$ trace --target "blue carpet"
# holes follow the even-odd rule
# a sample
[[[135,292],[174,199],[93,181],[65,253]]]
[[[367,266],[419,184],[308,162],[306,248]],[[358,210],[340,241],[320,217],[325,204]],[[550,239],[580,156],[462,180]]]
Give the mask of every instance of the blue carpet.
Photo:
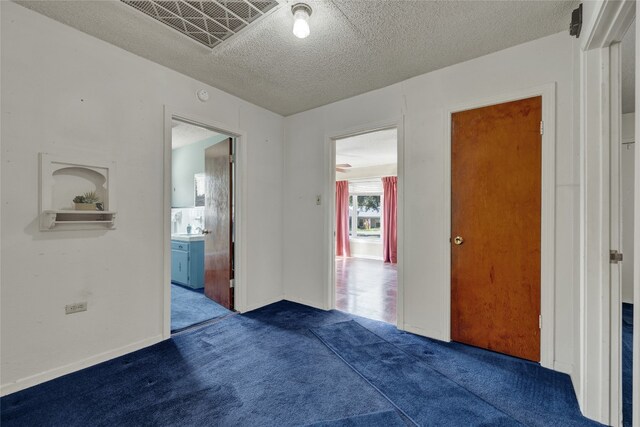
[[[632,427],[632,384],[633,334],[633,304],[623,303],[622,314],[622,362],[623,382],[622,386],[623,400],[623,423],[624,427]]]
[[[437,420],[441,423],[445,420],[452,425],[466,426],[471,425],[503,426],[520,425],[517,421],[458,385],[432,368],[376,335],[354,321],[349,321],[313,329],[315,334],[394,404],[417,425],[428,425]]]
[[[582,417],[569,375],[543,368],[535,363],[454,342],[447,343],[400,331],[391,325],[367,319],[357,319],[357,322],[379,337],[446,377],[469,392],[525,425],[534,426],[595,426],[602,425]]]
[[[375,413],[362,415],[334,420],[321,422],[308,425],[308,427],[406,427],[407,425],[398,413],[393,411],[386,411]]]
[[[377,412],[394,410],[393,406],[339,359],[303,325],[297,328],[294,321],[285,328],[262,319],[275,309],[272,305],[269,310],[225,317],[220,321],[181,333],[162,343],[7,396],[0,399],[0,423],[3,427],[20,426],[253,426],[296,426]],[[305,317],[317,319],[314,326],[323,322],[345,320],[342,316],[284,302],[276,305],[283,314],[293,319]]]
[[[280,302],[243,315],[228,316],[217,322],[173,336],[171,340],[4,397],[0,401],[0,423],[4,426],[137,426],[142,425],[175,426],[208,425],[231,426],[294,426],[316,424],[327,426],[348,425],[358,426],[397,425],[408,420],[396,410],[414,414],[426,425],[506,425],[595,425],[580,416],[567,376],[543,369],[534,364],[457,344],[443,343],[398,331],[391,325],[359,318],[337,311],[327,312],[288,302]],[[322,339],[335,340],[344,353],[368,350],[359,363],[357,372],[309,330],[324,331]],[[412,398],[427,402],[430,415],[410,402]],[[379,383],[378,368],[397,379]],[[425,390],[445,408],[438,408],[421,394]],[[333,329],[344,328],[344,321],[351,325],[342,339]],[[363,345],[374,333],[379,345]],[[400,374],[407,373],[412,383],[400,383]],[[446,399],[433,394],[438,389],[450,398]],[[391,402],[377,390],[383,388]]]
[[[176,332],[188,327],[231,314],[232,312],[221,306],[204,295],[203,290],[195,290],[184,288],[175,284],[171,284],[171,328],[172,332]]]

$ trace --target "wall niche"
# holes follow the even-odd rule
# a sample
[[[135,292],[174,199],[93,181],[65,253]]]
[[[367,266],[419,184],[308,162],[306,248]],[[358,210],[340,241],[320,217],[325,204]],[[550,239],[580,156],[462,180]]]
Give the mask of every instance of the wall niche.
[[[114,189],[115,185],[115,162],[89,158],[73,159],[65,158],[45,153],[40,153],[40,227],[41,231],[67,230],[114,229],[116,214]],[[94,193],[98,200],[80,204],[74,203],[74,197],[84,195],[88,193]]]

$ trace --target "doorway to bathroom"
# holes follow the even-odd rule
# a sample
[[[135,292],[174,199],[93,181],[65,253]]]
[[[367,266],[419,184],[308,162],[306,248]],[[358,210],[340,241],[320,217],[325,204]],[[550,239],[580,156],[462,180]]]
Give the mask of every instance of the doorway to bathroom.
[[[234,278],[234,215],[235,137],[197,124],[173,118],[171,125],[171,332],[174,333],[222,318],[232,313],[234,306],[233,282]]]

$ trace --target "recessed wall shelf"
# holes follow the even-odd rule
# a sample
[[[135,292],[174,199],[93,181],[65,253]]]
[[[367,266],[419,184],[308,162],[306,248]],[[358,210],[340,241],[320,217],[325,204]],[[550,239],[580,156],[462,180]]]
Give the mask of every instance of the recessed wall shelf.
[[[116,216],[114,187],[115,177],[115,162],[87,158],[77,159],[71,159],[55,156],[45,153],[40,153],[40,231],[67,230],[107,230],[115,228],[115,220]],[[104,210],[75,210],[73,201],[74,197],[88,192],[95,192],[99,198]]]
[[[65,210],[45,210],[41,216],[41,229],[51,230],[60,225],[82,225],[73,229],[87,229],[86,225],[95,225],[105,229],[112,229],[115,225],[116,212],[110,211],[87,211]],[[97,227],[91,227],[90,229],[99,228]]]

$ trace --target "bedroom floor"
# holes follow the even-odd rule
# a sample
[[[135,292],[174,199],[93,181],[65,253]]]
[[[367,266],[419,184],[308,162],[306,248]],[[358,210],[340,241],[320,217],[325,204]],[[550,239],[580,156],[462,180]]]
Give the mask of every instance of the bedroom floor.
[[[337,257],[336,262],[336,308],[342,311],[380,321],[396,324],[397,288],[397,265],[375,260],[355,257],[347,258]]]
[[[36,426],[51,425],[82,426],[187,425],[374,426],[428,425],[567,426],[598,425],[581,416],[569,377],[541,367],[537,364],[456,343],[445,343],[399,331],[393,325],[350,315],[339,311],[324,311],[285,301],[244,314],[228,316],[214,323],[187,330],[153,346],[2,398],[0,402],[2,426]]]

